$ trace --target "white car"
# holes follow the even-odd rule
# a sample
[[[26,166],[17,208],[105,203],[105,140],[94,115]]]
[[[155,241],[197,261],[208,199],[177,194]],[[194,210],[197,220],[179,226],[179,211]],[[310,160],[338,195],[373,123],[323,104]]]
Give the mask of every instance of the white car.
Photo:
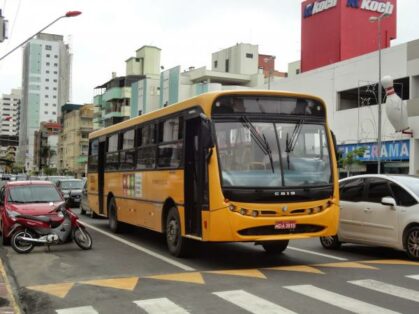
[[[340,180],[340,215],[338,233],[334,236],[320,238],[321,244],[328,249],[338,249],[343,242],[389,247],[406,251],[410,259],[419,260],[419,177],[404,175],[359,175]]]

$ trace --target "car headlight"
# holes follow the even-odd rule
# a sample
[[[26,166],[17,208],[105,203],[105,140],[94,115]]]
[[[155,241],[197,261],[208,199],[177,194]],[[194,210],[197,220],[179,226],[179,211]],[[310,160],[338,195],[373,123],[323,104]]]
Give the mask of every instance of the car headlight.
[[[7,215],[11,220],[16,221],[16,217],[20,215],[18,212],[7,209],[6,210]]]

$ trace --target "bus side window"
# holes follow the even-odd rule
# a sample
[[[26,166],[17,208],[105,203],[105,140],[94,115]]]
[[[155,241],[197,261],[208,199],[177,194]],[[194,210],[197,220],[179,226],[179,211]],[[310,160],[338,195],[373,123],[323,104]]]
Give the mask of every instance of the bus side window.
[[[183,145],[182,136],[183,138],[183,118],[175,117],[177,118],[170,118],[160,122],[159,127],[158,164],[157,162],[159,168],[177,168],[182,165]]]
[[[105,169],[108,170],[117,170],[119,165],[119,153],[118,149],[119,145],[118,144],[119,134],[113,134],[107,138],[107,147],[106,160]]]
[[[155,144],[156,136],[156,129],[154,124],[150,124],[145,126],[140,127],[136,130],[137,136],[136,142],[137,144],[137,152],[136,169],[154,169],[156,164],[156,148]]]

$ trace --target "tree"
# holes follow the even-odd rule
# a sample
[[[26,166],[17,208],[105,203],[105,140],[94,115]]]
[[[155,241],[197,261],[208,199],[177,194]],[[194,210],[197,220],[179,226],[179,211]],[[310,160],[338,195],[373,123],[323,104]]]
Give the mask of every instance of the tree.
[[[343,157],[339,159],[339,165],[347,171],[347,177],[349,177],[350,176],[353,165],[362,164],[362,162],[357,158],[363,157],[366,147],[359,147],[349,152]]]

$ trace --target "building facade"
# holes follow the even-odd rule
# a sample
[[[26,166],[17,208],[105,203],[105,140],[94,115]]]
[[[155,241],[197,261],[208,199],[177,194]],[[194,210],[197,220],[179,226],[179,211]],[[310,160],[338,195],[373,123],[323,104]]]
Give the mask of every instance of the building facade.
[[[82,106],[74,107],[70,110],[63,111],[62,125],[63,125],[62,131],[60,137],[58,152],[58,169],[59,173],[70,173],[78,177],[85,176],[88,154],[88,134],[93,131],[93,126],[94,104],[86,104]]]
[[[39,129],[35,131],[34,136],[35,140],[34,143],[34,166],[33,164],[34,169],[41,173],[47,168],[56,169],[57,167],[58,142],[59,134],[61,130],[61,124],[57,122],[41,122]]]
[[[39,129],[41,122],[56,122],[61,113],[61,106],[70,100],[71,60],[71,55],[69,50],[69,46],[65,44],[61,35],[47,34],[39,34],[36,38],[29,41],[24,48],[23,55],[22,90],[22,102],[20,120],[19,160],[25,161],[25,166],[27,171],[34,169],[34,153],[35,131]]]
[[[0,100],[0,157],[6,157],[9,159],[15,160],[15,153],[18,146],[19,140],[20,111],[21,99],[21,89],[12,89],[9,94],[3,94]]]

